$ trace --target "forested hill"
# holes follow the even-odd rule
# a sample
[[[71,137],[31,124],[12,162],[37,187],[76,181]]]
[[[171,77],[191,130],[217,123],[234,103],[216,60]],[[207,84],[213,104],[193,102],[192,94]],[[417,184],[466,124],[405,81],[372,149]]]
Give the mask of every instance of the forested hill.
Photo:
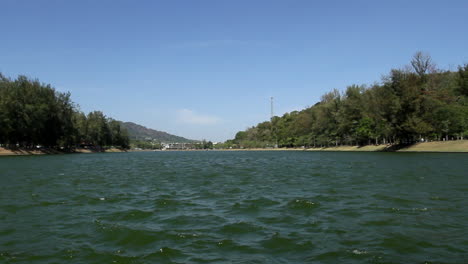
[[[72,149],[78,147],[115,147],[130,148],[130,138],[134,144],[151,141],[184,143],[193,141],[188,139],[144,127],[135,123],[118,121],[108,117],[100,111],[94,111],[86,114],[81,111],[76,103],[71,100],[71,94],[57,91],[51,85],[42,83],[35,79],[31,79],[25,76],[19,76],[15,79],[8,78],[0,73],[0,147],[17,148],[35,148],[39,146],[50,148]]]
[[[234,139],[226,141],[226,147],[269,147],[277,144],[281,147],[316,147],[346,145],[393,144],[410,144],[415,142],[428,141],[466,139],[468,135],[468,64],[458,67],[458,71],[450,71],[437,69],[429,55],[417,52],[411,60],[411,65],[402,69],[394,69],[377,84],[371,86],[359,85],[351,85],[341,92],[336,89],[322,96],[321,100],[313,106],[300,111],[295,111],[259,124],[244,131],[238,132]]]
[[[188,139],[178,136],[174,135],[164,132],[148,128],[141,125],[136,124],[132,122],[122,122],[122,126],[128,131],[129,136],[131,140],[150,140],[169,143],[171,142],[184,143],[193,142],[193,140]]]

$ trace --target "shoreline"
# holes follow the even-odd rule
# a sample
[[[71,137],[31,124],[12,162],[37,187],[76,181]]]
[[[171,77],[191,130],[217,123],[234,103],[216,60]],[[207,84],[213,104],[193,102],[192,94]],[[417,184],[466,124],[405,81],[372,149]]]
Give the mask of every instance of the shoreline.
[[[321,148],[288,148],[266,149],[259,148],[245,149],[222,149],[228,151],[240,151],[244,150],[251,151],[299,151],[322,152],[412,152],[416,153],[421,152],[446,153],[468,153],[468,140],[455,140],[453,141],[445,141],[423,142],[410,145],[402,146],[388,144],[382,145],[350,146],[323,147]]]
[[[453,141],[442,141],[417,143],[409,146],[400,146],[387,144],[385,145],[348,146],[327,147],[319,148],[263,148],[229,149],[197,150],[164,150],[167,151],[299,151],[322,152],[410,152],[419,153],[423,152],[434,153],[468,153],[468,140],[455,140]],[[19,148],[20,149],[7,149],[0,146],[0,156],[17,156],[40,155],[60,154],[101,153],[112,153],[135,152],[145,152],[164,151],[162,150],[149,150],[144,149],[140,150],[126,150],[115,148],[113,148],[102,150],[78,148],[73,151],[62,151],[54,149],[45,149],[35,150]]]
[[[0,147],[0,156],[21,156],[42,155],[65,154],[96,153],[114,153],[127,152],[130,150],[124,150],[116,148],[111,148],[103,150],[90,149],[78,148],[71,151],[66,151],[46,148],[42,149],[24,149],[26,148],[10,149]]]

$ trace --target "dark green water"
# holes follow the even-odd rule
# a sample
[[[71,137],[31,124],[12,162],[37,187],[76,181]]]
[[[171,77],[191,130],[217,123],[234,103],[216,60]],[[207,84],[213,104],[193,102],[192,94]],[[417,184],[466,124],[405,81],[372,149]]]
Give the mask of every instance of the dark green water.
[[[150,152],[144,153],[87,154],[21,157],[0,157],[0,263],[468,263],[468,156],[463,154],[367,153],[260,152]]]

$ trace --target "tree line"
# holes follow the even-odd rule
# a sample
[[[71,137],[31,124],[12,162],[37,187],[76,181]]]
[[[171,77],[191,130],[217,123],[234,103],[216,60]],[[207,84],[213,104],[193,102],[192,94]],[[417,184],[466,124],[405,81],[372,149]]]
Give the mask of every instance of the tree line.
[[[271,147],[277,145],[281,147],[319,147],[345,145],[398,144],[410,144],[414,142],[460,139],[466,138],[468,134],[468,64],[458,67],[458,71],[450,71],[437,69],[430,56],[418,51],[411,60],[411,65],[401,69],[392,69],[388,75],[384,77],[380,83],[369,86],[361,85],[350,85],[343,93],[335,89],[322,96],[320,102],[301,111],[294,111],[258,124],[236,134],[234,139],[224,143],[224,147]]]
[[[87,115],[80,111],[78,106],[71,99],[71,94],[59,92],[49,85],[41,83],[37,80],[33,80],[23,76],[18,76],[14,81],[0,73],[0,146],[12,148],[20,147],[25,148],[35,148],[39,146],[50,148],[72,149],[78,146],[95,147],[105,147],[112,146],[124,148],[129,148],[129,138],[126,130],[121,126],[120,122],[107,117],[100,111],[91,112]]]

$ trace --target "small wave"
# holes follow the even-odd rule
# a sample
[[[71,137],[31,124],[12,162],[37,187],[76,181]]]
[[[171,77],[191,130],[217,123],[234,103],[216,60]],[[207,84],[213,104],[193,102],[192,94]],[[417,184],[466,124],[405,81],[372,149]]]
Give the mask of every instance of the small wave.
[[[397,196],[397,197],[381,194],[377,194],[372,196],[380,200],[391,202],[396,204],[404,206],[415,203],[415,201],[414,201],[400,197]]]
[[[24,251],[0,251],[0,263],[37,263],[38,260],[48,260],[47,263],[59,263],[61,262],[57,261],[58,257],[52,253],[48,253],[34,251],[30,252]],[[46,262],[42,262],[40,263],[44,263]]]
[[[105,241],[111,242],[118,246],[125,247],[135,248],[136,247],[144,247],[149,246],[168,237],[167,234],[168,233],[149,230],[130,228],[130,227],[118,224],[103,223],[101,220],[95,220],[95,222],[97,229],[102,236]]]
[[[72,203],[76,205],[87,205],[85,204],[94,205],[100,205],[104,204],[111,203],[113,204],[122,202],[130,199],[131,198],[125,195],[115,195],[109,196],[96,194],[92,193],[94,194],[81,194],[76,196],[71,199]]]
[[[181,209],[186,209],[187,207],[191,207],[195,205],[194,203],[193,203],[189,200],[178,200],[171,198],[162,198],[154,200],[154,204],[156,209],[165,211],[168,210],[173,211]]]
[[[196,256],[198,257],[193,257],[189,259],[189,263],[232,263],[230,260],[229,262],[227,258],[218,257],[200,256]]]
[[[134,209],[130,210],[122,211],[112,213],[107,216],[106,218],[114,220],[127,221],[137,220],[141,220],[145,219],[154,215],[154,212],[150,211],[146,211]]]
[[[160,247],[157,251],[153,252],[142,257],[143,260],[147,261],[151,261],[157,263],[161,261],[165,261],[171,260],[175,258],[181,258],[185,256],[185,255],[181,250],[169,247]],[[172,260],[171,263],[173,263]]]
[[[236,211],[241,211],[239,212],[244,213],[255,212],[264,209],[266,209],[272,206],[280,204],[279,202],[267,198],[262,197],[255,199],[247,199],[236,203],[230,208]]]
[[[380,220],[373,220],[367,221],[361,224],[361,225],[366,226],[387,226],[396,225],[399,223],[392,219],[384,219]]]
[[[175,226],[181,229],[187,229],[192,230],[196,228],[204,228],[208,226],[219,226],[225,223],[225,219],[221,217],[214,215],[200,215],[194,214],[192,215],[177,215],[167,218],[161,220],[160,223],[169,226]]]
[[[440,201],[447,201],[448,199],[444,197],[436,196],[431,196],[430,198],[431,200]]]
[[[242,245],[230,239],[225,239],[218,241],[216,244],[218,248],[223,250],[227,250],[231,252],[244,253],[252,254],[261,253],[261,250],[255,247],[244,245]]]
[[[225,193],[230,194],[234,194],[241,193],[242,191],[242,189],[238,187],[232,187],[234,188],[229,188],[225,190]]]
[[[321,201],[325,201],[330,202],[339,201],[340,199],[340,197],[336,195],[318,195],[314,197],[314,200],[316,200],[320,202]]]
[[[157,199],[155,202],[156,205],[160,207],[167,207],[176,205],[180,204],[180,202],[176,200],[165,198],[161,198],[163,199]]]
[[[353,254],[357,255],[361,255],[368,254],[368,252],[364,250],[361,250],[355,249],[351,251]]]
[[[177,236],[182,239],[188,239],[195,238],[199,237],[199,235],[195,233],[177,233]]]
[[[380,246],[398,252],[399,254],[408,253],[415,253],[419,252],[424,248],[428,247],[430,244],[426,241],[419,240],[415,237],[412,237],[397,233],[390,236],[386,238],[381,242]]]
[[[18,211],[28,209],[34,207],[34,205],[33,204],[15,205],[12,204],[8,205],[4,205],[0,207],[0,209],[4,211],[5,212],[12,214],[16,214]]]
[[[345,208],[343,209],[338,211],[339,214],[344,216],[351,217],[358,217],[362,215],[362,212],[361,212],[355,208]]]
[[[269,238],[262,241],[261,240],[261,244],[265,249],[269,250],[273,250],[277,252],[282,252],[305,251],[309,251],[314,248],[314,245],[309,241],[308,241],[304,243],[300,243],[294,239],[286,237],[281,236],[279,233],[275,233]]]
[[[159,253],[160,253],[165,256],[176,256],[181,255],[182,251],[175,249],[167,247],[163,247],[159,249]]]
[[[291,223],[297,221],[297,219],[296,218],[289,215],[282,215],[280,216],[262,217],[257,218],[257,220],[261,222],[270,225],[270,224],[274,224]]]
[[[249,204],[256,205],[260,207],[264,207],[271,206],[279,204],[280,203],[274,200],[263,197],[259,197],[261,198],[253,199],[248,199],[243,201],[243,203]]]
[[[231,210],[237,213],[243,214],[254,213],[260,210],[261,209],[258,205],[254,204],[237,203],[237,201],[235,204],[231,206]]]
[[[314,209],[320,206],[321,205],[317,202],[314,202],[309,200],[303,199],[294,199],[288,203],[288,207],[292,209],[302,210],[305,209]]]
[[[409,214],[422,213],[436,210],[445,211],[443,210],[450,211],[450,208],[429,208],[425,207],[415,208],[400,208],[393,207],[389,208],[383,208],[386,212],[398,214]]]
[[[261,227],[250,223],[243,222],[239,222],[237,223],[233,223],[222,226],[221,231],[222,233],[231,234],[232,234],[252,233],[263,229]]]
[[[41,206],[48,206],[63,205],[67,203],[64,201],[43,201],[38,204]]]

